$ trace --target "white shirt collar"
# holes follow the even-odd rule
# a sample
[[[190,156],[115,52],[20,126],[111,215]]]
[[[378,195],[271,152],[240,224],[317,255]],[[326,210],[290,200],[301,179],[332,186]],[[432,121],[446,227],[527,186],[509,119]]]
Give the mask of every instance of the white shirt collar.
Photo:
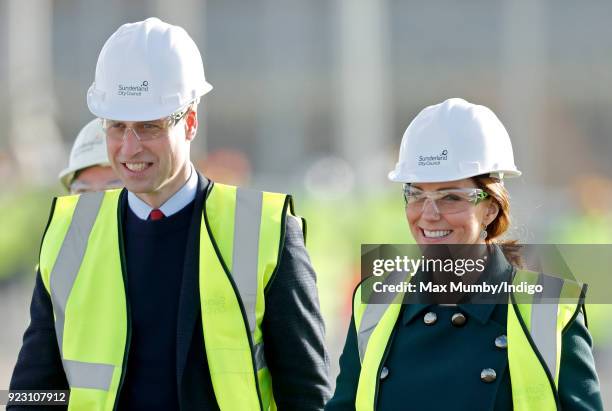
[[[195,199],[197,189],[198,177],[192,164],[191,169],[190,176],[187,182],[163,204],[159,208],[167,218],[181,210]],[[151,206],[139,198],[133,193],[128,191],[128,203],[130,208],[135,215],[142,220],[146,220],[153,209]]]

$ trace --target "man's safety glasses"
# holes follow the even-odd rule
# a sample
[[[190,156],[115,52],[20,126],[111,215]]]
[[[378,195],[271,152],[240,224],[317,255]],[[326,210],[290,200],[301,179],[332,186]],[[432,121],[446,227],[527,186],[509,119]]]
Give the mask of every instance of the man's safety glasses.
[[[433,191],[424,191],[412,186],[409,184],[404,184],[404,196],[407,212],[414,213],[419,213],[423,212],[426,204],[429,199],[435,211],[439,214],[450,214],[465,211],[487,198],[488,194],[483,190],[479,188],[468,188],[448,189]]]
[[[149,141],[165,135],[166,131],[180,122],[190,110],[187,108],[162,119],[150,121],[137,122],[136,121],[132,127],[127,127],[126,122],[106,119],[103,120],[103,127],[109,139],[118,140],[123,140],[128,130],[131,130],[139,141]]]

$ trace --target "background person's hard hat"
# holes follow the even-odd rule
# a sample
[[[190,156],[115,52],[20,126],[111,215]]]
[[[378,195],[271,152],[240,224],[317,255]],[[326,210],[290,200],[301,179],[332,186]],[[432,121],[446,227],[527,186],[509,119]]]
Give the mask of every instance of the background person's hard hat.
[[[102,127],[102,121],[99,119],[94,119],[81,129],[72,147],[69,160],[69,164],[67,168],[60,172],[59,179],[68,190],[76,172],[86,168],[98,165],[110,165],[107,153],[105,132]]]
[[[201,55],[195,43],[183,28],[165,23],[157,18],[150,18],[140,22],[124,24],[106,41],[100,53],[96,66],[95,79],[87,94],[87,103],[90,111],[99,118],[127,121],[142,121],[163,118],[179,110],[211,90],[212,86],[205,79]]]
[[[451,98],[439,104],[427,107],[420,112],[409,125],[402,138],[398,162],[394,170],[389,173],[388,178],[393,182],[416,183],[454,181],[485,174],[498,178],[520,176],[521,172],[515,166],[511,142],[506,129],[494,113],[488,107],[472,104],[460,98]]]

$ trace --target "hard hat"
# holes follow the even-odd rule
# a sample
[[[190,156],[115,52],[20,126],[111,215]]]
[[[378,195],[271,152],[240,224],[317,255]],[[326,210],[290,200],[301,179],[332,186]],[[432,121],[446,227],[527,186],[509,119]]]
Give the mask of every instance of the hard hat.
[[[157,18],[149,18],[140,22],[124,24],[107,40],[101,51],[97,62],[94,81],[87,93],[87,103],[91,112],[98,117],[108,119],[126,121],[141,121],[159,119],[174,113],[211,90],[212,86],[205,79],[201,55],[195,43],[183,28],[165,23]]]
[[[102,127],[102,121],[99,119],[94,119],[82,128],[76,138],[70,153],[69,164],[67,168],[60,172],[59,179],[68,190],[77,171],[97,165],[109,165],[108,155],[107,154],[105,133]]]
[[[515,166],[511,142],[506,129],[494,113],[487,107],[473,104],[459,98],[451,98],[439,104],[426,107],[414,118],[403,135],[398,162],[394,170],[389,173],[388,178],[393,182],[416,183],[454,181],[485,174],[498,178],[520,176],[521,172]]]

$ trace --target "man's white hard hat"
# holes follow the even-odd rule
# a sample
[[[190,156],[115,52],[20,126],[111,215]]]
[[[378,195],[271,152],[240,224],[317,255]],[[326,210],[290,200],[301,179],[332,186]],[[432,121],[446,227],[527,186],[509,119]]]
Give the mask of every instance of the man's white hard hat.
[[[183,28],[166,23],[156,18],[149,18],[140,22],[124,24],[106,41],[100,53],[96,66],[95,79],[87,94],[87,103],[90,111],[98,117],[112,120],[131,121],[153,120],[169,116],[210,91],[212,87],[205,79],[202,59],[196,44]]]
[[[69,189],[74,177],[75,173],[86,168],[98,165],[110,166],[107,153],[105,133],[102,127],[102,121],[96,118],[83,127],[77,136],[70,152],[69,163],[68,167],[60,172],[59,179],[64,186]]]
[[[409,125],[403,136],[400,149],[399,160],[395,168],[388,176],[392,182],[417,183],[454,181],[485,174],[497,178],[520,176],[521,172],[515,167],[512,145],[507,131],[495,114],[488,107],[473,104],[459,98],[451,98],[439,104],[427,107],[420,112]]]

